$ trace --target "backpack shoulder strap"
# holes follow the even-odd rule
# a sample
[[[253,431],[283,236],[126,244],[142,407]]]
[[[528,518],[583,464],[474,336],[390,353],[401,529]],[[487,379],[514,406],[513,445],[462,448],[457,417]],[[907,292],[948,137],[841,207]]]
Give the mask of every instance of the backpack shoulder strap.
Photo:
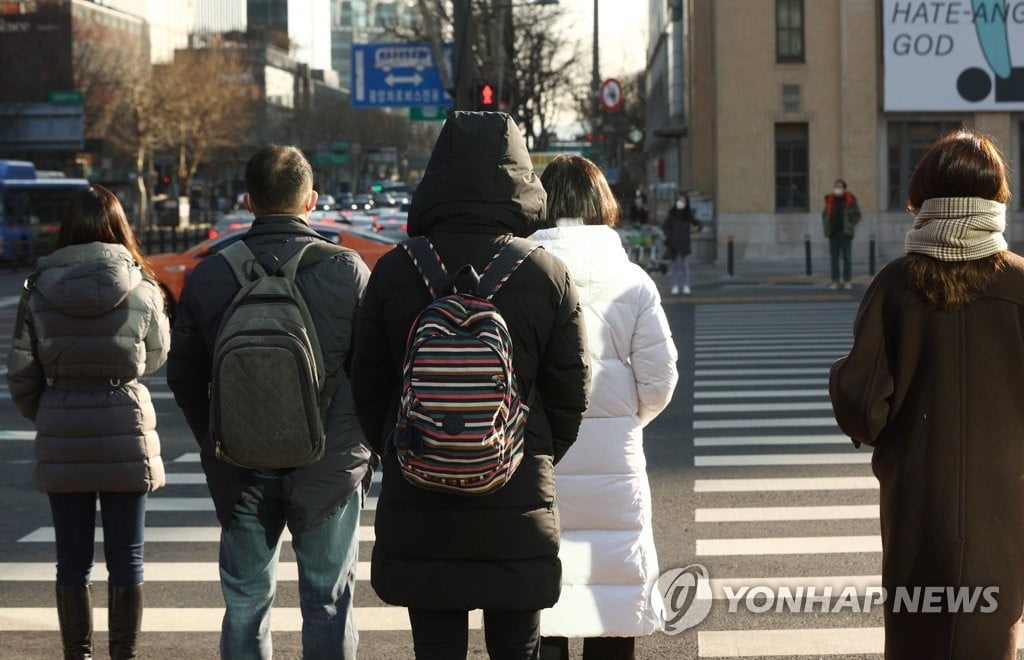
[[[420,274],[433,299],[439,297],[444,289],[448,278],[447,272],[439,256],[430,241],[426,237],[421,236],[408,239],[399,243],[408,255]]]
[[[248,283],[253,280],[252,274],[263,278],[266,273],[252,252],[244,242],[244,240],[238,240],[218,253],[225,259],[240,285],[244,287]]]
[[[522,238],[514,237],[504,245],[492,259],[481,276],[480,282],[477,288],[477,295],[489,301],[496,294],[511,275],[529,256],[532,252],[540,247],[538,243]]]

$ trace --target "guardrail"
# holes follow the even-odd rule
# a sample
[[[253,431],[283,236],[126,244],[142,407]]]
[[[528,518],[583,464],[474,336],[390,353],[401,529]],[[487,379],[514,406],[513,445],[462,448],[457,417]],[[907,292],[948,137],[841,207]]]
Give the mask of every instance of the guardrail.
[[[175,227],[150,227],[139,232],[140,248],[144,254],[154,254],[168,252],[180,252],[206,240],[211,225],[203,225],[192,225],[183,228]]]

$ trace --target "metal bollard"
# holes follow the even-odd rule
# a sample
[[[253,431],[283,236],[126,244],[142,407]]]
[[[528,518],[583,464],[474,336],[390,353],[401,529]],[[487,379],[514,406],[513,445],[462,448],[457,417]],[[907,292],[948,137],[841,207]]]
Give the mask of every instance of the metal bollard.
[[[730,234],[727,237],[727,272],[730,277],[734,276],[735,272],[734,265],[734,236]]]
[[[876,238],[874,234],[871,233],[869,243],[869,275],[873,276],[876,272]]]
[[[805,234],[805,272],[806,276],[812,276],[812,266],[811,243],[811,238],[809,234]]]

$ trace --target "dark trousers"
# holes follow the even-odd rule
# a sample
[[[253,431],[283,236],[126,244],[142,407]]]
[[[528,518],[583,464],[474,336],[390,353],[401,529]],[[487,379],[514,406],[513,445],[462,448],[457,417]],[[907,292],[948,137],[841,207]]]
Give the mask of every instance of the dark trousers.
[[[458,660],[466,658],[468,651],[468,611],[437,611],[409,608],[409,615],[412,631],[416,660]],[[483,614],[486,645],[490,660],[538,660],[540,651],[540,611],[510,612],[485,610]]]
[[[843,235],[832,235],[829,239],[830,256],[831,266],[831,278],[832,282],[839,282],[840,268],[839,260],[841,255],[843,264],[843,282],[849,282],[852,278],[852,237],[848,237]]]
[[[132,586],[143,582],[143,541],[146,493],[106,493],[50,493],[49,497],[55,530],[57,557],[57,584],[61,586],[84,586],[89,584],[94,555],[96,508],[97,496],[100,502],[103,531],[103,548],[109,576],[109,584],[119,586]]]
[[[592,637],[584,639],[583,652],[583,660],[635,660],[635,637]],[[541,660],[569,660],[568,639],[563,637],[543,637],[542,641]]]

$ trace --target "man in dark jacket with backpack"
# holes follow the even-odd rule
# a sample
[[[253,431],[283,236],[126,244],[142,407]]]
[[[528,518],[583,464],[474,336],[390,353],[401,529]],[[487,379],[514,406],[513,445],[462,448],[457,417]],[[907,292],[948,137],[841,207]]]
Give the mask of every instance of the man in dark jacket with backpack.
[[[303,466],[277,469],[246,469],[230,463],[221,450],[217,420],[239,418],[237,410],[220,410],[217,386],[224,365],[213,360],[220,347],[218,337],[226,313],[234,320],[233,301],[243,287],[225,255],[210,255],[192,272],[179,302],[168,363],[168,382],[201,448],[202,463],[222,528],[220,555],[221,583],[226,605],[221,638],[221,656],[229,658],[271,658],[269,615],[274,598],[276,567],[284,526],[289,528],[298,566],[304,658],[355,658],[357,639],[353,610],[361,484],[371,455],[357,420],[347,371],[353,339],[354,314],[370,274],[357,253],[329,244],[307,225],[308,214],[316,205],[311,166],[299,150],[289,146],[269,146],[256,153],[246,166],[247,206],[257,218],[242,239],[255,260],[241,270],[255,279],[257,274],[281,275],[284,265],[306,245],[294,281],[306,304],[323,360],[322,368],[332,394],[314,396],[313,405],[322,404],[323,450],[321,458]],[[280,373],[253,377],[250,387],[235,395],[261,397],[266,406],[301,406],[302,400],[282,401]],[[272,452],[279,430],[262,427],[251,432],[253,444]],[[260,355],[249,353],[239,368],[258,368]]]
[[[513,373],[530,408],[526,421],[525,457],[506,485],[486,496],[441,492],[421,488],[403,477],[393,447],[386,442],[398,418],[406,339],[416,318],[432,299],[411,257],[401,248],[381,257],[372,275],[359,314],[352,382],[360,419],[372,447],[383,456],[383,482],[375,521],[376,535],[372,566],[372,585],[384,602],[409,607],[416,657],[452,660],[467,656],[467,612],[483,608],[488,650],[492,658],[525,660],[539,653],[539,611],[558,601],[561,572],[553,465],[575,441],[588,394],[589,364],[577,292],[563,263],[542,249],[533,250],[491,299],[506,323],[513,343]],[[438,139],[424,177],[413,197],[408,226],[410,237],[427,236],[450,274],[469,264],[480,274],[512,236],[525,237],[544,225],[546,195],[535,173],[519,129],[505,113],[452,112]]]

